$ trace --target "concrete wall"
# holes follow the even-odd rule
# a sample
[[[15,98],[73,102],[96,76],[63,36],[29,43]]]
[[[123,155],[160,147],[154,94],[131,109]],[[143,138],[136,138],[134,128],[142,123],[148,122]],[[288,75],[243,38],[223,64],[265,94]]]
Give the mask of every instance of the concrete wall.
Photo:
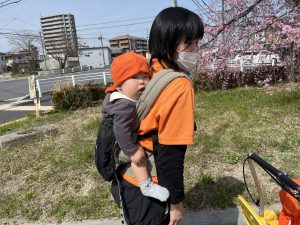
[[[61,68],[60,67],[58,61],[53,58],[49,58],[51,59],[46,60],[47,69],[49,70],[53,70]],[[44,61],[40,63],[39,64],[39,65],[42,70],[46,70]]]
[[[48,58],[46,61],[47,69],[49,70],[53,70],[60,69],[60,65],[59,65],[58,61],[53,58]],[[78,67],[79,65],[78,57],[69,57],[66,63],[65,69],[66,68]],[[45,64],[43,60],[40,64],[39,62],[40,69],[44,70],[45,72]]]

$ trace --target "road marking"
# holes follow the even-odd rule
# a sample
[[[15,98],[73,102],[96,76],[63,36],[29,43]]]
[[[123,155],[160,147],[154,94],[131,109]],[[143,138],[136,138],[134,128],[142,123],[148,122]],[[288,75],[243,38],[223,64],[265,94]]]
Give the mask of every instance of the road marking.
[[[36,110],[36,106],[24,106],[9,104],[4,104],[0,105],[0,111],[34,111]],[[43,111],[53,110],[54,109],[53,106],[40,106],[40,110]]]
[[[18,101],[6,104],[1,104],[0,107],[0,111],[34,111],[36,110],[36,106],[35,105],[29,106],[21,106],[20,104],[26,103],[28,102],[32,102],[34,101],[29,99],[27,100]],[[53,110],[53,106],[40,106],[40,110],[43,111]]]
[[[36,111],[36,106],[18,106],[11,108],[7,109],[7,111]],[[54,107],[52,106],[40,106],[40,111],[50,111],[54,109]]]
[[[1,101],[6,102],[18,102],[23,100],[29,97],[29,94],[27,94],[27,95],[19,97],[9,99],[3,100]]]

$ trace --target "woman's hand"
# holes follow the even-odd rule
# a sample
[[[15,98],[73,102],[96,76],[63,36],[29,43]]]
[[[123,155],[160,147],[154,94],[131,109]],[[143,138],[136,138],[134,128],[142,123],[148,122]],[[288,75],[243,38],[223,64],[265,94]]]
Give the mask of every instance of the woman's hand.
[[[181,201],[180,203],[176,204],[171,204],[170,207],[170,220],[169,225],[178,225],[182,219],[183,215],[183,206]]]

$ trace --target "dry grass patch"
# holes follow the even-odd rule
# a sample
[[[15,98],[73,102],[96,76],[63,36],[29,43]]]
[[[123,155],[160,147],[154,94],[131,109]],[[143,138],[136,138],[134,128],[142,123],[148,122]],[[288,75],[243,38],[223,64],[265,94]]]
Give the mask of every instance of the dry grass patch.
[[[0,213],[1,222],[13,223],[16,220],[25,222],[34,221],[38,224],[71,220],[94,219],[116,216],[118,212],[114,204],[110,201],[109,184],[101,181],[95,169],[93,159],[95,139],[101,113],[99,107],[82,110],[78,110],[54,125],[59,129],[57,134],[40,137],[34,139],[29,142],[14,147],[3,149],[0,153],[0,171],[1,175],[0,182],[1,187],[0,196],[1,200]]]

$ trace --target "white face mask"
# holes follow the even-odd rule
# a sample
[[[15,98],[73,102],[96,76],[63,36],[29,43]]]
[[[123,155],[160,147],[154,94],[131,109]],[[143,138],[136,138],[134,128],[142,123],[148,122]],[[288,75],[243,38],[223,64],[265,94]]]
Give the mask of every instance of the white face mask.
[[[177,62],[179,67],[183,70],[189,73],[190,73],[196,68],[199,56],[199,53],[197,52],[189,52],[177,51],[178,53],[178,57]]]

